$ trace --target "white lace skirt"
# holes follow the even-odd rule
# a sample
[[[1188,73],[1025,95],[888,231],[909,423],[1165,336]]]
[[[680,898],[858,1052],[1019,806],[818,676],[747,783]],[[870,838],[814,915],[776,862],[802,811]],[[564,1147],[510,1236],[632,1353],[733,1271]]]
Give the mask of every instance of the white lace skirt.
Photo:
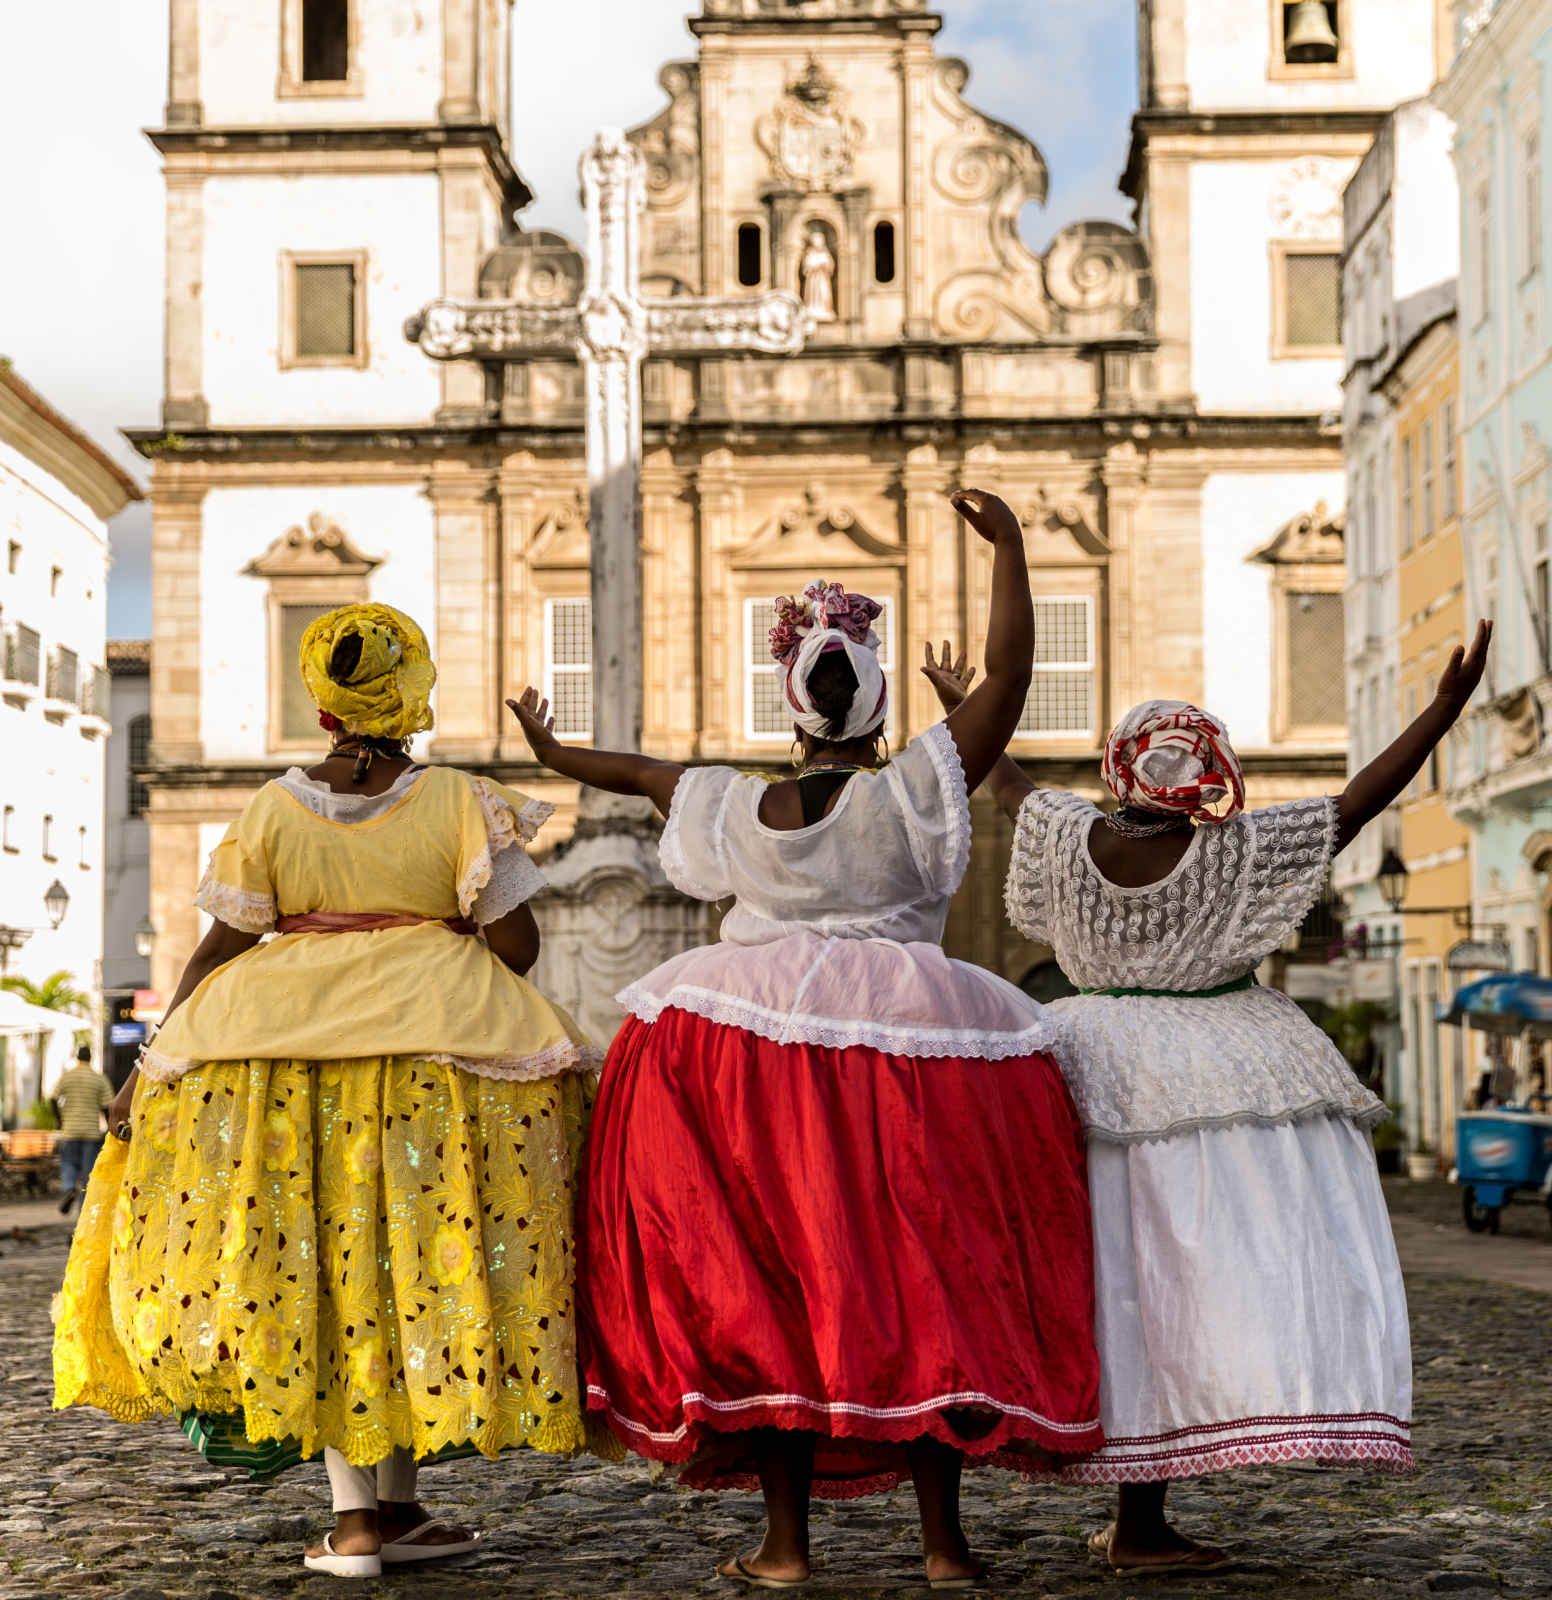
[[[1108,1441],[1101,1452],[1060,1473],[1069,1482],[1108,1483],[1159,1481],[1302,1459],[1399,1471],[1410,1470],[1411,1358],[1405,1294],[1370,1140],[1345,1117],[1323,1117],[1280,1126],[1238,1125],[1131,1144],[1089,1139],[1090,1187],[1095,1239],[1102,1424]]]

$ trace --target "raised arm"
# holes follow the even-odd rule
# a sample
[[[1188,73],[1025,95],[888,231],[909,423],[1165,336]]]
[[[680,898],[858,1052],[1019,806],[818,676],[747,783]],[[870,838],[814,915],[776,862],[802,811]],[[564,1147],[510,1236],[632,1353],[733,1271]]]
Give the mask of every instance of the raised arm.
[[[1400,737],[1351,780],[1338,800],[1336,851],[1344,850],[1368,824],[1399,797],[1462,714],[1484,675],[1494,624],[1481,621],[1469,651],[1457,646],[1441,675],[1434,700]]]
[[[530,686],[519,700],[506,702],[519,723],[537,761],[555,773],[606,792],[646,797],[665,818],[685,767],[639,755],[590,749],[562,744],[555,737],[548,703]]]
[[[985,678],[946,719],[957,746],[969,790],[977,789],[1002,757],[1023,713],[1031,680],[1034,643],[1034,617],[1022,527],[1015,512],[999,497],[983,490],[963,490],[952,497],[952,503],[982,538],[994,546],[990,617],[984,653]]]
[[[952,714],[967,698],[976,676],[976,669],[968,666],[965,652],[961,651],[956,660],[949,641],[944,641],[941,659],[936,656],[930,641],[925,647],[925,663],[921,671],[933,687],[946,713]],[[1004,753],[995,764],[986,782],[1000,808],[1016,821],[1026,799],[1036,788],[1011,756]]]

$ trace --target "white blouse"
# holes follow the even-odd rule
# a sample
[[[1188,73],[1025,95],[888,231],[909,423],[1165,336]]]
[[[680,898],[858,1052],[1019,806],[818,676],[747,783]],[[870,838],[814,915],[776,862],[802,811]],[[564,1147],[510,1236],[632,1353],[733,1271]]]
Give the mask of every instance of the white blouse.
[[[1177,867],[1157,884],[1122,887],[1104,877],[1090,855],[1089,836],[1102,817],[1097,807],[1073,794],[1037,790],[1021,810],[1006,893],[1009,918],[1030,940],[1049,945],[1069,980],[1082,989],[1147,989],[1168,995],[1081,995],[1050,1007],[1063,1029],[1059,1054],[1085,1124],[1098,1137],[1130,1141],[1243,1122],[1276,1123],[1335,1113],[1366,1124],[1383,1119],[1385,1106],[1361,1085],[1331,1041],[1283,994],[1259,988],[1204,999],[1201,993],[1243,979],[1296,931],[1325,886],[1335,842],[1336,804],[1327,798],[1241,814],[1223,826],[1199,826]]]
[[[676,888],[699,900],[732,902],[722,921],[721,943],[672,959],[618,996],[623,1008],[650,1021],[672,1006],[776,1040],[843,1048],[863,1044],[895,1055],[999,1060],[1045,1050],[1053,1033],[1039,1006],[991,973],[945,957],[940,945],[949,906],[968,865],[971,832],[968,795],[956,744],[946,725],[939,723],[880,772],[853,777],[823,819],[799,831],[773,830],[757,814],[767,783],[729,768],[693,769],[678,784],[661,844],[661,864]]]

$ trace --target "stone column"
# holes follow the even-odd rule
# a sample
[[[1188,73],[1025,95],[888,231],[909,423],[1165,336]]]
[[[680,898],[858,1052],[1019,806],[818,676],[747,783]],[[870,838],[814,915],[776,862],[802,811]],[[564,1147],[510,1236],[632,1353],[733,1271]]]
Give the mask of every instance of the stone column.
[[[964,644],[968,630],[957,541],[948,533],[951,520],[958,520],[945,498],[949,479],[935,446],[926,444],[910,448],[900,475],[903,528],[906,556],[906,623],[896,641],[898,680],[904,690],[901,721],[903,736],[923,730],[942,718],[941,708],[929,684],[916,669],[924,640],[936,645],[946,638]]]
[[[171,0],[169,19],[169,55],[168,96],[164,111],[165,122],[169,128],[199,126],[203,121],[199,76],[199,0]]]
[[[1148,491],[1142,503],[1145,508],[1146,544],[1138,544],[1131,630],[1148,654],[1136,664],[1141,683],[1138,697],[1177,698],[1200,704],[1204,691],[1203,607],[1201,522],[1204,473],[1198,462],[1154,462],[1150,470]]]
[[[155,710],[154,753],[158,765],[193,765],[202,762],[201,697],[202,506],[206,487],[180,482],[174,470],[159,461],[152,474],[152,585],[153,637],[151,691]]]
[[[479,86],[479,54],[482,30],[479,14],[479,0],[443,0],[444,57],[443,62],[443,95],[438,105],[438,118],[442,123],[457,124],[479,123],[482,119]]]
[[[696,474],[701,582],[699,712],[697,718],[703,750],[715,756],[726,756],[734,748],[735,732],[729,721],[729,709],[742,703],[737,675],[742,673],[742,627],[736,616],[728,554],[740,543],[737,517],[742,503],[733,451],[721,446],[704,456]]]
[[[166,172],[166,270],[163,425],[171,430],[181,426],[202,427],[208,422],[208,405],[202,392],[203,370],[203,284],[204,256],[203,174],[198,171],[179,171],[169,160]]]
[[[435,462],[427,492],[434,508],[436,549],[436,652],[438,661],[437,724],[432,748],[439,761],[481,763],[495,756],[498,739],[497,713],[500,708],[499,584],[496,554],[496,520],[491,473],[466,462]]]
[[[728,221],[725,191],[726,160],[724,150],[731,61],[723,40],[703,39],[701,58],[703,192],[702,247],[704,266],[703,293],[714,296],[729,294],[735,289],[728,267]]]
[[[929,338],[932,332],[928,216],[930,157],[928,117],[934,59],[930,36],[909,36],[904,46],[902,75],[905,158],[904,270],[906,297],[905,337],[909,340]]]
[[[439,160],[443,295],[471,301],[478,297],[480,268],[495,229],[490,218],[491,199],[483,169],[483,158],[471,150],[444,151]],[[484,420],[488,407],[486,369],[474,359],[446,362],[442,368],[443,397],[438,419],[452,423]]]
[[[1192,301],[1191,272],[1192,248],[1190,192],[1191,161],[1184,157],[1154,156],[1151,147],[1147,155],[1148,239],[1156,297],[1155,316],[1159,346],[1156,358],[1156,377],[1160,399],[1176,401],[1190,397],[1194,391],[1192,368]]]
[[[1135,444],[1128,442],[1111,449],[1101,468],[1105,494],[1105,530],[1110,548],[1108,571],[1108,599],[1109,633],[1104,678],[1107,703],[1099,708],[1100,727],[1107,728],[1129,707],[1146,697],[1139,679],[1137,656],[1138,634],[1134,624],[1137,546],[1136,528],[1145,473],[1143,460]]]
[[[534,537],[538,496],[543,484],[534,455],[525,451],[508,458],[497,481],[499,529],[499,580],[503,617],[502,679],[497,686],[499,698],[517,694],[527,685],[542,682],[542,610],[531,598],[530,552]],[[525,738],[503,707],[498,707],[500,757],[505,760],[528,760],[530,755]]]

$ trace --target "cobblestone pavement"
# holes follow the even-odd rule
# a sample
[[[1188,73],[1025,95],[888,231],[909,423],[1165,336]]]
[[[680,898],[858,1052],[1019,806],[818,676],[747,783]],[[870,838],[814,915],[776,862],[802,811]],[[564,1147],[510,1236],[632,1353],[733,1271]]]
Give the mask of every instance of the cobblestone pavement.
[[[994,1562],[994,1589],[1039,1596],[1321,1597],[1547,1596],[1552,1577],[1552,1297],[1500,1284],[1416,1272],[1410,1280],[1418,1383],[1418,1476],[1405,1479],[1308,1470],[1246,1472],[1175,1490],[1177,1517],[1188,1529],[1232,1544],[1247,1557],[1239,1570],[1212,1579],[1115,1580],[1085,1555],[1080,1536],[1105,1517],[1103,1492],[1049,1489],[991,1472],[967,1479],[967,1520],[980,1549]],[[327,1521],[322,1469],[311,1466],[265,1487],[207,1468],[169,1423],[127,1428],[93,1412],[50,1413],[48,1301],[62,1272],[67,1232],[54,1226],[0,1241],[0,1600],[65,1595],[103,1600],[237,1600],[330,1592],[330,1580],[303,1576],[299,1543]],[[499,1464],[457,1463],[425,1473],[427,1500],[490,1530],[489,1549],[460,1563],[357,1587],[396,1600],[662,1596],[731,1592],[710,1578],[713,1562],[758,1537],[758,1502],[748,1496],[694,1496],[653,1480],[646,1469],[508,1457]],[[817,1597],[922,1594],[909,1492],[816,1511]],[[1396,1209],[1426,1222],[1451,1193],[1395,1195]],[[1499,1244],[1552,1254],[1546,1232]]]

